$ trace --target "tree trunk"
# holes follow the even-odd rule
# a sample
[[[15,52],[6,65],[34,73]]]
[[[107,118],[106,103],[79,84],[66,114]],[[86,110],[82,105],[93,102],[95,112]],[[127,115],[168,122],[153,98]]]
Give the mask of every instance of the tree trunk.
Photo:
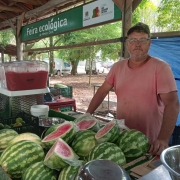
[[[72,68],[71,73],[71,75],[76,75],[77,74],[77,70],[78,62],[74,61],[71,61]]]

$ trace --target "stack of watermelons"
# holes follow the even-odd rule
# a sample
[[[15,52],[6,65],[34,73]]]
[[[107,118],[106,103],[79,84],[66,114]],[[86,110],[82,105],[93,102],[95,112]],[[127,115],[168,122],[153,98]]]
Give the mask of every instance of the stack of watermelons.
[[[99,122],[93,117],[91,117],[78,119],[73,122],[65,121],[64,123],[52,126],[47,131],[42,139],[37,135],[30,133],[17,134],[13,129],[0,130],[0,146],[2,153],[0,159],[0,167],[13,179],[20,178],[23,180],[38,180],[42,179],[47,180],[75,180],[77,176],[79,168],[89,161],[97,159],[105,159],[110,160],[116,163],[120,166],[122,166],[127,163],[129,158],[134,159],[147,153],[149,147],[149,143],[147,137],[137,130],[129,130],[121,131],[116,120],[113,120],[100,128]]]

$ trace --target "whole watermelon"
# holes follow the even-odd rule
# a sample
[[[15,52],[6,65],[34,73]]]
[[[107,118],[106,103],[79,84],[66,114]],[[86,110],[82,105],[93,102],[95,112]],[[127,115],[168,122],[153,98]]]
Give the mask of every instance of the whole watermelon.
[[[23,133],[18,135],[11,140],[8,144],[8,146],[22,140],[27,140],[32,141],[40,145],[41,145],[41,138],[37,135],[33,133],[27,132],[25,133]]]
[[[122,165],[126,164],[126,159],[123,152],[122,151],[116,144],[108,142],[105,142],[101,143],[97,145],[92,149],[87,157],[88,162],[89,161],[99,159],[103,159],[110,160],[116,163],[121,166],[124,166]]]
[[[136,159],[136,158],[141,156],[145,154],[148,150],[150,146],[148,138],[141,132],[137,130],[133,129],[129,130],[126,130],[122,132],[119,136],[118,140],[117,141],[117,145],[120,147],[124,154],[126,158]]]
[[[12,178],[21,178],[22,175],[25,170],[31,165],[37,162],[39,162],[43,160],[44,158],[44,152],[42,147],[36,143],[31,141],[23,140],[21,141],[20,141],[7,147],[3,153],[2,153],[0,161],[0,165],[7,174]]]
[[[26,169],[22,176],[22,180],[42,180],[40,179],[47,180],[56,180],[57,176],[57,172],[56,171],[51,169],[46,166],[45,166],[43,161],[39,162],[33,164]]]
[[[12,139],[18,135],[18,134],[15,130],[11,129],[4,129],[0,130],[0,151],[2,151],[6,149],[8,145],[8,144]]]
[[[71,165],[67,166],[61,170],[59,176],[58,180],[72,180],[70,179],[74,180],[75,176],[76,177],[78,173],[78,171],[82,165],[83,166],[86,162],[84,161],[80,161],[82,162],[80,166],[69,166]]]
[[[87,156],[92,149],[97,143],[96,139],[95,138],[95,132],[94,132],[90,130],[85,130],[81,131],[77,132],[77,133],[73,141],[71,146],[72,148],[78,156],[83,157]]]

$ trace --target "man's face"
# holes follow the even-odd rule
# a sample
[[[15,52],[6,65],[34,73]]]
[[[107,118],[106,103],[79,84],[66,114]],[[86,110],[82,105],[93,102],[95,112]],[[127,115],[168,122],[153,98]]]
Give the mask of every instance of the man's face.
[[[147,34],[143,32],[133,32],[128,36],[128,40],[127,38],[126,43],[127,49],[130,55],[133,59],[137,59],[142,60],[140,59],[145,57],[143,56],[146,56],[148,52],[150,47],[151,41],[148,37],[148,34]]]

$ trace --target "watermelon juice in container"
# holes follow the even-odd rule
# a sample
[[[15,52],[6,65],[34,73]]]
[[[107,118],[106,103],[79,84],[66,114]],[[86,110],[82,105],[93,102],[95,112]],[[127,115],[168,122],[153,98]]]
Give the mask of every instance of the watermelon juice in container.
[[[17,61],[3,64],[5,73],[6,81],[6,85],[8,90],[13,91],[25,90],[40,89],[46,88],[47,81],[48,75],[48,64],[45,62],[38,61],[32,60],[34,61]]]

